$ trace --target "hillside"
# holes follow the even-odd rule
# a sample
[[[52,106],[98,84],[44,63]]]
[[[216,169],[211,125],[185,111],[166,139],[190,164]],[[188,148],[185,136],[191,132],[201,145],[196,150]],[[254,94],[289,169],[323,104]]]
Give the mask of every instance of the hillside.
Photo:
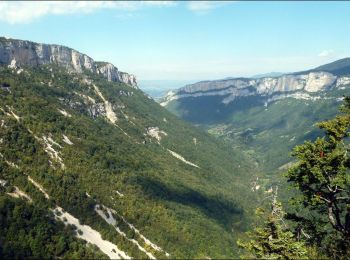
[[[350,75],[350,58],[343,58],[345,59],[338,60],[331,63],[320,66],[312,70],[315,71],[326,71],[338,76]]]
[[[234,78],[212,81],[204,81],[189,85],[171,92],[162,100],[161,104],[180,117],[201,127],[214,136],[227,141],[232,145],[232,150],[238,150],[242,151],[253,160],[261,173],[261,178],[266,178],[266,174],[285,170],[291,160],[289,153],[294,146],[301,143],[305,140],[313,139],[318,133],[312,125],[317,122],[334,116],[337,112],[342,96],[349,93],[350,78],[346,76],[350,71],[346,66],[348,59],[344,59],[309,71],[299,73],[283,75],[278,77],[252,78]],[[342,74],[332,73],[341,69],[343,70]],[[266,189],[270,186],[272,182],[267,182]]]
[[[87,257],[134,258],[231,258],[237,256],[236,240],[249,225],[256,202],[256,193],[251,191],[250,182],[255,173],[255,168],[245,156],[231,151],[229,146],[174,116],[137,88],[136,80],[129,81],[122,77],[114,77],[109,72],[120,72],[114,66],[96,62],[80,53],[63,46],[52,46],[2,38],[0,42],[1,57],[0,80],[0,210],[1,217],[0,250],[1,256],[42,258],[53,257],[83,258]],[[76,66],[82,58],[89,61],[90,66]],[[58,51],[39,52],[44,48],[39,46]]]

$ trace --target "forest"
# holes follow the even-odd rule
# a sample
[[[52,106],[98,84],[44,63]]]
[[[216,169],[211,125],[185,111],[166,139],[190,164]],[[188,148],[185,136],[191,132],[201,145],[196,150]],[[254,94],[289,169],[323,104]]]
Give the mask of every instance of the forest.
[[[259,219],[254,228],[247,233],[248,240],[238,240],[238,244],[244,251],[242,258],[258,258],[269,259],[273,258],[284,259],[322,259],[326,258],[337,259],[345,259],[350,257],[349,247],[350,237],[350,179],[349,175],[350,165],[350,158],[348,154],[350,129],[350,97],[344,97],[344,102],[340,109],[340,113],[335,118],[320,122],[316,125],[325,133],[313,141],[306,141],[293,149],[292,155],[296,160],[295,164],[285,173],[285,179],[293,190],[285,211],[278,199],[278,186],[275,187],[274,192],[269,199],[269,207],[263,208],[257,208],[256,213]]]
[[[165,251],[175,258],[236,257],[238,248],[235,241],[246,231],[253,218],[253,211],[257,204],[257,194],[250,191],[250,173],[254,172],[254,168],[244,156],[238,153],[232,153],[230,147],[221,141],[177,118],[139,90],[118,82],[109,82],[100,76],[87,72],[81,74],[69,73],[62,67],[53,64],[38,67],[24,67],[21,74],[7,67],[0,67],[0,87],[1,108],[0,113],[0,179],[4,185],[1,189],[1,196],[14,203],[13,208],[5,204],[2,212],[3,230],[7,230],[10,222],[22,222],[24,229],[31,229],[20,215],[11,213],[19,203],[29,211],[42,212],[43,216],[37,220],[34,230],[44,224],[42,232],[26,233],[27,239],[4,238],[0,246],[10,255],[17,256],[13,241],[24,243],[33,240],[43,243],[49,236],[52,250],[58,253],[52,256],[71,258],[74,251],[68,247],[61,253],[59,239],[51,238],[55,230],[64,228],[55,219],[51,212],[57,205],[79,219],[80,223],[89,226],[100,233],[104,239],[109,241],[134,258],[148,258],[131,239],[158,258],[166,258]],[[120,233],[101,218],[94,209],[98,205],[103,205],[114,210],[119,214],[115,216]],[[94,89],[85,82],[88,77],[112,105],[118,120],[114,125],[105,116],[104,103]],[[165,250],[158,251],[151,248],[127,223],[132,223],[144,236]],[[41,247],[23,246],[22,254],[44,257]],[[73,230],[68,227],[61,232],[70,233],[77,247],[85,242],[76,237],[78,230]],[[164,133],[159,141],[146,132],[152,127],[157,127]],[[172,155],[168,150],[173,151],[199,167],[192,167]],[[47,198],[29,178],[40,184],[50,198]],[[79,247],[80,257],[101,251],[84,251]],[[19,191],[26,194],[30,200],[23,196],[14,198]],[[1,232],[5,236],[11,233]]]

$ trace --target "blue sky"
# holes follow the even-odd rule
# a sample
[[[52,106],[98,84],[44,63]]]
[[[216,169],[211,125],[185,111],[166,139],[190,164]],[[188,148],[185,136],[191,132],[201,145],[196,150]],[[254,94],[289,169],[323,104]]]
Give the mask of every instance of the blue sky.
[[[350,57],[350,2],[247,2],[241,1],[225,2],[107,2],[100,2],[0,2],[0,35],[40,42],[66,45],[87,54],[96,60],[109,61],[116,65],[120,70],[132,73],[142,80],[172,80],[213,79],[238,76],[247,76],[274,71],[289,72],[307,69],[344,57]]]

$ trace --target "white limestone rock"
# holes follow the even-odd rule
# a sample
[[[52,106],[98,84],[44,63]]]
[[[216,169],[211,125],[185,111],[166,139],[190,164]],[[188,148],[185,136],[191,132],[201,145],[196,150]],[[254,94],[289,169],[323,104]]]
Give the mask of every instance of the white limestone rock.
[[[169,91],[167,95],[160,104],[165,106],[174,100],[189,97],[214,96],[223,96],[222,103],[226,104],[226,105],[234,101],[237,97],[256,96],[261,96],[267,99],[266,104],[276,99],[278,99],[290,97],[298,99],[316,99],[311,94],[324,91],[335,85],[338,85],[350,83],[350,79],[344,77],[340,82],[335,75],[330,73],[320,71],[322,72],[312,72],[301,74],[295,74],[283,75],[279,77],[270,77],[254,79],[242,78],[238,78],[200,82],[188,85],[175,91]]]
[[[160,142],[163,136],[167,136],[167,133],[166,132],[159,129],[159,127],[151,127],[147,128],[147,135],[156,139],[158,143]]]
[[[345,85],[349,85],[350,83],[350,77],[342,77],[338,78],[336,83],[336,87],[341,89],[345,89]]]
[[[3,37],[0,37],[0,64],[5,64],[10,68],[15,69],[22,66],[36,66],[48,64],[57,64],[67,69],[71,72],[81,73],[85,70],[89,71],[93,73],[101,74],[109,81],[123,82],[137,89],[137,82],[135,76],[124,72],[120,72],[113,64],[106,63],[106,65],[100,66],[92,58],[73,49],[64,46],[51,44],[44,44],[27,41],[11,39],[7,39]]]

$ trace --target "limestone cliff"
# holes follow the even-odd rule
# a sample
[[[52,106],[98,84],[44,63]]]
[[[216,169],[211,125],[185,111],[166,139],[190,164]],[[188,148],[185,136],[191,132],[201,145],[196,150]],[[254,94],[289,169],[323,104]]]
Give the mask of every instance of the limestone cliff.
[[[137,87],[137,82],[135,76],[124,72],[120,72],[117,67],[110,63],[95,62],[92,58],[73,49],[60,45],[33,43],[35,42],[11,39],[0,37],[0,65],[8,65],[13,67],[30,66],[37,66],[47,64],[57,64],[66,68],[70,71],[81,73],[85,70],[102,75],[110,81],[123,82],[133,87]]]
[[[328,72],[316,71],[318,72],[307,72],[300,74],[293,74],[283,75],[279,77],[251,78],[232,78],[220,80],[208,81],[204,81],[188,85],[177,90],[168,92],[161,105],[165,106],[173,100],[189,97],[212,96],[222,96],[222,103],[227,104],[234,101],[238,97],[259,95],[265,98],[267,103],[271,102],[275,100],[290,97],[301,99],[318,99],[315,95],[319,92],[324,91],[332,87],[338,87],[349,81],[349,77],[344,76],[340,77]]]

